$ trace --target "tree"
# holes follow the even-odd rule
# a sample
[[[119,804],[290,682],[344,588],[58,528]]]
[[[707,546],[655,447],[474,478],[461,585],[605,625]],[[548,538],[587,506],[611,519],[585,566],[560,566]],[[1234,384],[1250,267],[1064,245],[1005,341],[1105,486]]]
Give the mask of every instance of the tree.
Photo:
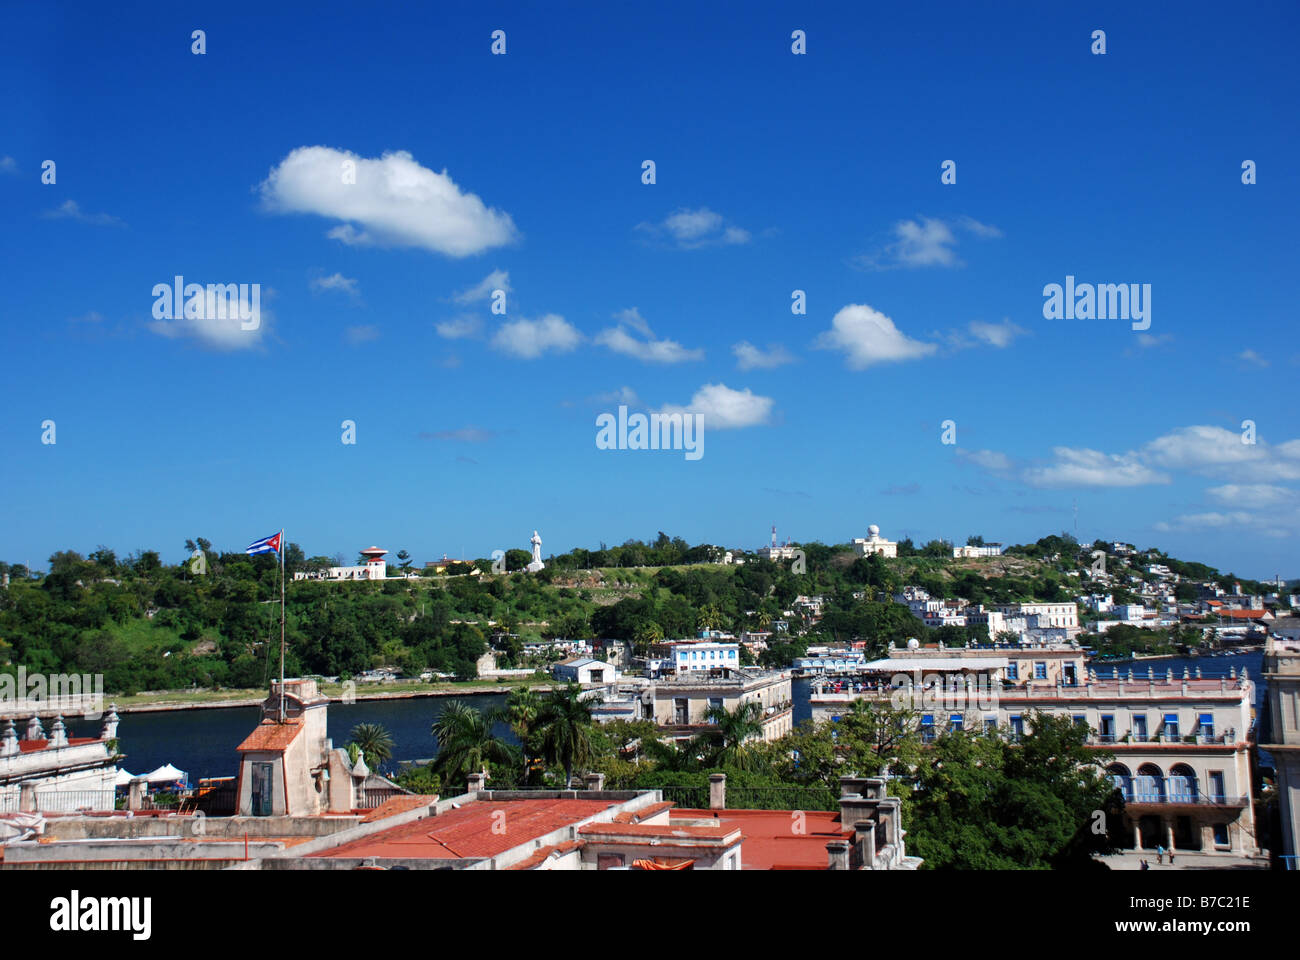
[[[396,556],[399,561],[399,566],[401,570],[405,571],[409,570],[412,565],[409,552],[404,549],[398,551]]]
[[[376,772],[380,766],[392,758],[394,742],[390,734],[383,725],[374,723],[360,723],[353,727],[350,736],[351,740],[364,755],[367,766]]]
[[[455,698],[447,703],[430,728],[439,750],[432,771],[438,775],[443,783],[465,784],[469,774],[482,771],[489,762],[512,768],[517,764],[517,751],[493,733],[491,721],[480,711],[461,700]]]
[[[1094,832],[1094,825],[1118,815],[1114,787],[1100,771],[1110,757],[1085,747],[1088,730],[1067,718],[1035,713],[1030,731],[1015,744],[971,731],[947,732],[938,738],[924,763],[918,765],[909,822],[909,841],[928,869],[1040,869],[1097,868],[1093,855],[1112,851],[1106,831]]]
[[[593,721],[592,708],[601,701],[597,698],[583,698],[581,688],[574,683],[553,691],[546,696],[536,727],[539,745],[546,760],[564,767],[566,788],[571,790],[574,767],[587,767],[594,755],[591,734]]]
[[[763,713],[761,704],[753,700],[740,703],[731,712],[720,706],[712,706],[705,714],[705,718],[712,726],[697,736],[698,741],[710,764],[742,770],[752,769],[754,757],[746,748],[747,741],[762,734],[763,726]]]
[[[488,717],[495,722],[502,722],[508,725],[523,747],[524,775],[526,779],[530,771],[529,762],[538,752],[534,744],[534,728],[543,708],[543,701],[539,694],[529,686],[515,687],[507,696],[504,707],[492,712]]]

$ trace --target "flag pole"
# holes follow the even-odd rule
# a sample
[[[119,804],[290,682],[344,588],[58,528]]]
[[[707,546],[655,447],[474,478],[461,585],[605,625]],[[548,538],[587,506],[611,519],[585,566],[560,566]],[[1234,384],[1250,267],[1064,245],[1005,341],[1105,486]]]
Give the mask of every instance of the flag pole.
[[[282,611],[281,624],[280,675],[279,691],[280,695],[279,712],[279,720],[282,724],[285,719],[285,703],[284,699],[285,693],[285,552],[284,531],[282,527],[280,538],[281,596]]]

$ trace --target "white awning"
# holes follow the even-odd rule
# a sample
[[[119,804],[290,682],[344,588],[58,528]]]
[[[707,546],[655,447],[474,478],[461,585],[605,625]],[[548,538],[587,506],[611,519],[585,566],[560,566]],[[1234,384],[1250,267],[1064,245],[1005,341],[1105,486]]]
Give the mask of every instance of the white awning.
[[[143,776],[150,783],[180,781],[185,780],[187,776],[186,772],[182,771],[169,763]]]

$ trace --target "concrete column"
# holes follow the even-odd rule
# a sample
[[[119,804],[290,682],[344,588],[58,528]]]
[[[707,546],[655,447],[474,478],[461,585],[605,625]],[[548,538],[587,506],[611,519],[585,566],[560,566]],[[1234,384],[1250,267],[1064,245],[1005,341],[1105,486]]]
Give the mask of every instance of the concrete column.
[[[1172,817],[1162,817],[1162,826],[1164,831],[1165,841],[1165,846],[1168,851],[1174,851],[1174,825]]]
[[[484,790],[486,781],[486,773],[482,772],[470,773],[467,778],[467,793],[476,793]]]
[[[585,783],[587,791],[601,791],[604,789],[605,775],[601,773],[588,773],[585,777]]]
[[[716,773],[709,776],[709,809],[714,810],[726,809],[726,774]]]
[[[141,810],[143,806],[144,792],[148,782],[142,778],[134,778],[129,784],[128,809],[134,811]]]
[[[1137,852],[1143,852],[1140,817],[1133,817],[1126,815],[1126,819],[1131,823],[1134,840],[1134,845],[1133,849]]]
[[[34,783],[25,782],[20,784],[20,799],[19,806],[20,812],[37,812],[36,789]]]
[[[901,799],[894,797],[880,801],[878,816],[881,822],[885,824],[885,842],[901,849],[902,836],[901,825]]]
[[[828,855],[828,870],[850,870],[850,843],[846,840],[833,840],[826,844]]]

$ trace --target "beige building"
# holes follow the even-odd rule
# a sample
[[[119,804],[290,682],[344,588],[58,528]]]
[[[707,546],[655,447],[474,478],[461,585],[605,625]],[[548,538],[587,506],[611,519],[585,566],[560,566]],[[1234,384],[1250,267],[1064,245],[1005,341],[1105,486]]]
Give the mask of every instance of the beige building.
[[[879,527],[873,524],[868,527],[868,538],[854,538],[853,543],[858,553],[864,556],[876,554],[889,558],[897,558],[897,543],[883,538],[879,534]]]
[[[755,702],[761,709],[763,727],[762,740],[773,741],[791,732],[793,725],[792,674],[788,671],[769,671],[748,669],[725,671],[724,675],[680,674],[673,678],[652,683],[649,692],[655,723],[669,729],[671,735],[680,740],[687,739],[709,724],[705,715],[712,706],[734,711],[741,703]]]
[[[1291,869],[1297,869],[1296,858],[1300,844],[1300,637],[1300,620],[1294,618],[1276,621],[1282,625],[1281,635],[1270,638],[1266,644],[1263,671],[1267,682],[1268,742],[1258,745],[1273,757],[1282,829],[1280,855],[1292,858],[1286,862]]]
[[[34,715],[27,723],[21,740],[12,718],[0,719],[0,813],[38,812],[109,811],[114,809],[118,753],[116,747],[117,715],[111,707],[104,720],[99,737],[69,738],[61,716],[54,720],[47,735],[40,719]]]
[[[326,735],[327,698],[320,694],[315,679],[292,679],[284,681],[283,712],[278,681],[272,681],[271,695],[262,703],[260,723],[237,748],[240,758],[237,791],[238,813],[242,816],[311,816],[329,812],[345,812],[362,805],[357,801],[369,772],[360,756],[354,768],[345,749],[335,749]]]

